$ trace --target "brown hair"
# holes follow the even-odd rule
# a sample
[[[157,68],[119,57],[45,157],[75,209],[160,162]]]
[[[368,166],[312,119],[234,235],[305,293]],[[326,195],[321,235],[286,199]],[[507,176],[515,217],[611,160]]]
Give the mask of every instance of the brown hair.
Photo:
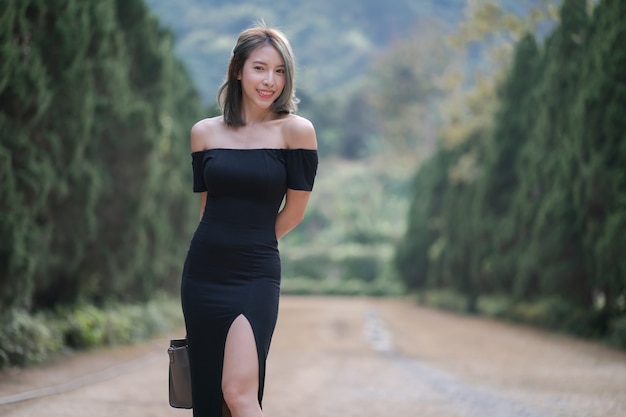
[[[281,56],[285,64],[285,84],[281,95],[272,103],[270,110],[276,114],[296,112],[299,101],[295,95],[295,62],[292,50],[288,40],[284,34],[277,29],[271,28],[260,22],[242,32],[239,36],[231,56],[226,79],[218,91],[217,96],[218,103],[222,111],[225,123],[232,127],[240,127],[245,125],[241,109],[243,94],[241,84],[238,78],[246,61],[252,52],[262,46],[269,45],[274,47]]]

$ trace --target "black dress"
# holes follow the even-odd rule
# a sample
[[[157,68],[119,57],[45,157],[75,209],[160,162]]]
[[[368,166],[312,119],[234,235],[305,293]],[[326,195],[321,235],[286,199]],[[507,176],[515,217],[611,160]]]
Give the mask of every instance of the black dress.
[[[192,238],[185,262],[182,276],[181,295],[190,355],[194,417],[220,417],[223,399],[221,387],[224,348],[227,334],[231,324],[240,315],[244,315],[251,325],[255,338],[259,364],[259,405],[262,400],[265,375],[265,364],[277,318],[280,287],[281,267],[275,231],[276,217],[287,189],[312,191],[318,163],[317,151],[302,149],[229,149],[219,148],[192,153],[193,187],[194,192],[207,191],[206,206],[201,220]]]

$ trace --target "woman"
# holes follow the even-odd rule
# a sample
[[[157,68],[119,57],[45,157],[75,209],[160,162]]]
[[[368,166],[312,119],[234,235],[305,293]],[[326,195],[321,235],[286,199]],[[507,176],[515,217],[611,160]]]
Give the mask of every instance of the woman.
[[[265,375],[265,364],[277,317],[280,285],[280,263],[277,241],[295,227],[302,220],[316,174],[318,159],[315,129],[309,121],[294,114],[298,101],[295,96],[294,59],[288,40],[281,32],[261,24],[241,32],[231,57],[226,80],[217,93],[223,116],[201,120],[191,128],[191,143],[194,191],[200,193],[201,220],[191,241],[183,272],[181,294],[190,354],[194,417],[221,417],[223,401],[234,417],[260,417]]]

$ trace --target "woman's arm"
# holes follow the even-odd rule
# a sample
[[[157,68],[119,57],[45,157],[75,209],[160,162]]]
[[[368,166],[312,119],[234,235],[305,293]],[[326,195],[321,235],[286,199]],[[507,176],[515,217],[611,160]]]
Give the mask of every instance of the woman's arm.
[[[280,239],[299,224],[302,221],[309,198],[311,192],[298,190],[288,189],[286,194],[285,203],[282,209],[278,214],[276,222],[276,235],[277,239]]]
[[[202,220],[203,214],[205,209],[207,197],[207,193],[206,191],[200,193],[200,207],[199,220]]]
[[[191,152],[202,151],[209,148],[211,133],[211,119],[205,119],[198,122],[192,126],[190,134],[190,140]],[[207,197],[207,192],[200,192],[200,212],[199,217],[201,221],[205,209]]]
[[[286,193],[285,203],[282,209],[278,214],[276,222],[276,235],[277,239],[282,238],[302,221],[309,199],[311,191],[288,189]],[[286,139],[287,147],[293,149],[306,149],[317,150],[317,145],[316,133],[313,126],[309,120],[292,114],[290,122],[286,124],[284,133]]]

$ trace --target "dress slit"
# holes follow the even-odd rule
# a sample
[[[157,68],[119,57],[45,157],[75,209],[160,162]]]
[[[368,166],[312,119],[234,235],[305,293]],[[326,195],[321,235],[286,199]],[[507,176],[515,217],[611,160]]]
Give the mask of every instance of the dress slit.
[[[225,344],[230,334],[233,324],[241,317],[246,321],[249,326],[252,333],[252,337],[254,341],[254,346],[257,362],[257,371],[258,389],[258,393],[257,397],[260,407],[262,404],[263,386],[265,366],[265,358],[256,333],[254,326],[252,322],[245,313],[240,313],[231,321],[226,333]]]

